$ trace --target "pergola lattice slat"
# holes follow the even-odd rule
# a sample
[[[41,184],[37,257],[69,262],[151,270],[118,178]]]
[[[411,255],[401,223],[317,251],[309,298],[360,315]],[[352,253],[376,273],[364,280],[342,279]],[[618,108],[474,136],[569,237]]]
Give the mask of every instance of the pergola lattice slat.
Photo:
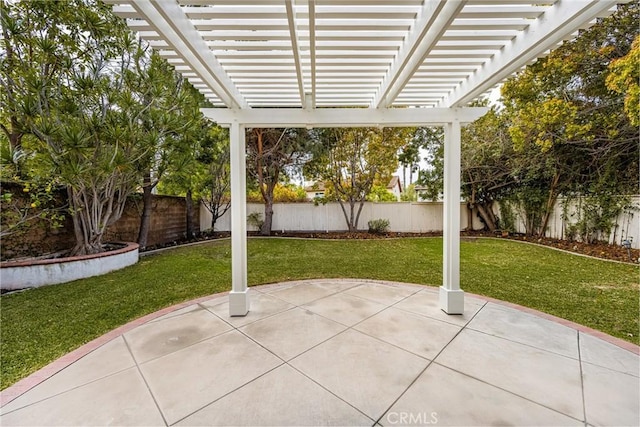
[[[425,78],[449,77],[451,84],[441,88],[436,104],[442,107],[463,105],[482,95],[505,78],[614,6],[617,1],[603,0],[520,0],[510,1],[488,0],[451,1],[437,0],[231,0],[219,1],[197,0],[110,0],[116,11],[168,58],[183,59],[180,71],[199,78],[212,91],[210,97],[231,108],[244,108],[282,105],[282,100],[274,90],[272,98],[257,98],[240,84],[242,75],[264,73],[266,78],[282,78],[298,87],[299,98],[293,106],[327,107],[341,105],[380,108],[395,106],[433,106],[433,91],[421,98],[415,84]],[[319,97],[320,92],[338,94],[337,82],[349,82],[356,91],[333,102],[326,96]],[[342,68],[328,66],[339,62],[349,65]],[[362,74],[361,82],[350,77],[354,74]],[[465,66],[458,64],[462,59],[468,60]]]

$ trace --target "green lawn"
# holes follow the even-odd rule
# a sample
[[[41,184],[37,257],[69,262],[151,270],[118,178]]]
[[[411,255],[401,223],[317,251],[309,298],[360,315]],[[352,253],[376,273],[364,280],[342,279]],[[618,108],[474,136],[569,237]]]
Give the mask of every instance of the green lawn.
[[[176,249],[145,257],[136,265],[107,275],[0,297],[1,388],[5,388],[73,349],[131,320],[173,304],[230,289],[230,242],[226,240]],[[464,290],[531,307],[602,331],[638,344],[639,325],[638,267],[580,257],[550,249],[506,240],[478,239],[461,242],[461,282]],[[249,284],[253,285],[297,279],[341,277],[380,279],[439,286],[441,282],[442,238],[416,238],[412,239],[341,241],[282,239],[250,239],[248,246]]]

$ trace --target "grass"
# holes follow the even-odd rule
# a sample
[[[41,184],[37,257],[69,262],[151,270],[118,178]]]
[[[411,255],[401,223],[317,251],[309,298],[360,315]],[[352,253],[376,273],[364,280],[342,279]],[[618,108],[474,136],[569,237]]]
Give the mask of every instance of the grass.
[[[170,305],[230,289],[230,242],[226,240],[175,249],[143,258],[134,266],[102,276],[3,296],[0,300],[0,348],[1,388],[5,388],[75,348],[129,321]],[[639,331],[638,267],[581,257],[545,248],[506,240],[478,239],[461,242],[461,283],[464,290],[531,307],[602,331],[637,344]],[[442,238],[416,238],[389,240],[338,241],[275,239],[250,239],[248,245],[248,282],[252,285],[298,279],[344,277],[389,280],[439,286],[442,279]]]

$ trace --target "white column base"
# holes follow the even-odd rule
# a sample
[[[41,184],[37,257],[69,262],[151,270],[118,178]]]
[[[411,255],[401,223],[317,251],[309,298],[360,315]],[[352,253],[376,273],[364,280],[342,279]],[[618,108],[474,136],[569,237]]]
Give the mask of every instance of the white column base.
[[[454,314],[464,314],[464,291],[460,290],[454,290],[448,289],[443,286],[439,288],[439,305],[441,309],[446,313],[451,315]]]
[[[249,311],[250,303],[249,293],[249,289],[245,289],[244,291],[231,291],[229,294],[229,313],[231,317],[239,317],[246,316]]]

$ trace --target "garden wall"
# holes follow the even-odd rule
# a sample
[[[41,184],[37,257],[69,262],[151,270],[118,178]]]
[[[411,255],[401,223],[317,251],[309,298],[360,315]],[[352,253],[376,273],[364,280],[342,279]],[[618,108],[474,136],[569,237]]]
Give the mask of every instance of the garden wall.
[[[31,222],[22,230],[2,238],[1,245],[1,259],[5,260],[23,257],[31,257],[68,250],[74,245],[73,225],[70,217],[67,213],[61,227],[55,228],[47,221],[37,219]],[[178,197],[154,195],[152,217],[148,240],[148,246],[170,243],[184,238],[186,230],[186,204],[184,198]],[[134,195],[128,201],[122,217],[108,229],[103,241],[124,241],[133,242],[137,241],[140,217],[142,210],[142,201],[140,195]],[[10,191],[13,195],[14,202],[21,206],[30,202],[28,193],[22,192],[22,187],[4,183],[2,187],[3,193]],[[64,206],[66,202],[66,192],[62,191],[56,195],[56,206]],[[194,220],[197,233],[198,219],[197,208]],[[3,203],[2,209],[9,209]]]
[[[183,197],[166,196],[154,195],[152,201],[152,212],[150,228],[148,236],[147,246],[160,245],[184,239],[186,232],[186,203]],[[141,197],[137,195],[129,199],[121,218],[107,230],[104,241],[128,241],[133,242],[137,241],[143,205]],[[193,219],[196,226],[195,232],[199,232],[197,208]]]
[[[0,259],[3,260],[26,256],[33,256],[62,251],[71,248],[74,243],[73,226],[71,218],[67,215],[61,223],[61,227],[53,227],[49,221],[37,218],[41,211],[36,208],[27,210],[27,216],[36,218],[11,234],[2,237],[1,244]],[[30,192],[23,192],[23,186],[13,183],[1,182],[2,194],[12,193],[12,199],[9,203],[3,200],[0,208],[1,213],[2,231],[6,230],[10,224],[15,224],[17,219],[32,202]],[[53,208],[65,206],[66,201],[66,191],[53,190],[51,203]]]

